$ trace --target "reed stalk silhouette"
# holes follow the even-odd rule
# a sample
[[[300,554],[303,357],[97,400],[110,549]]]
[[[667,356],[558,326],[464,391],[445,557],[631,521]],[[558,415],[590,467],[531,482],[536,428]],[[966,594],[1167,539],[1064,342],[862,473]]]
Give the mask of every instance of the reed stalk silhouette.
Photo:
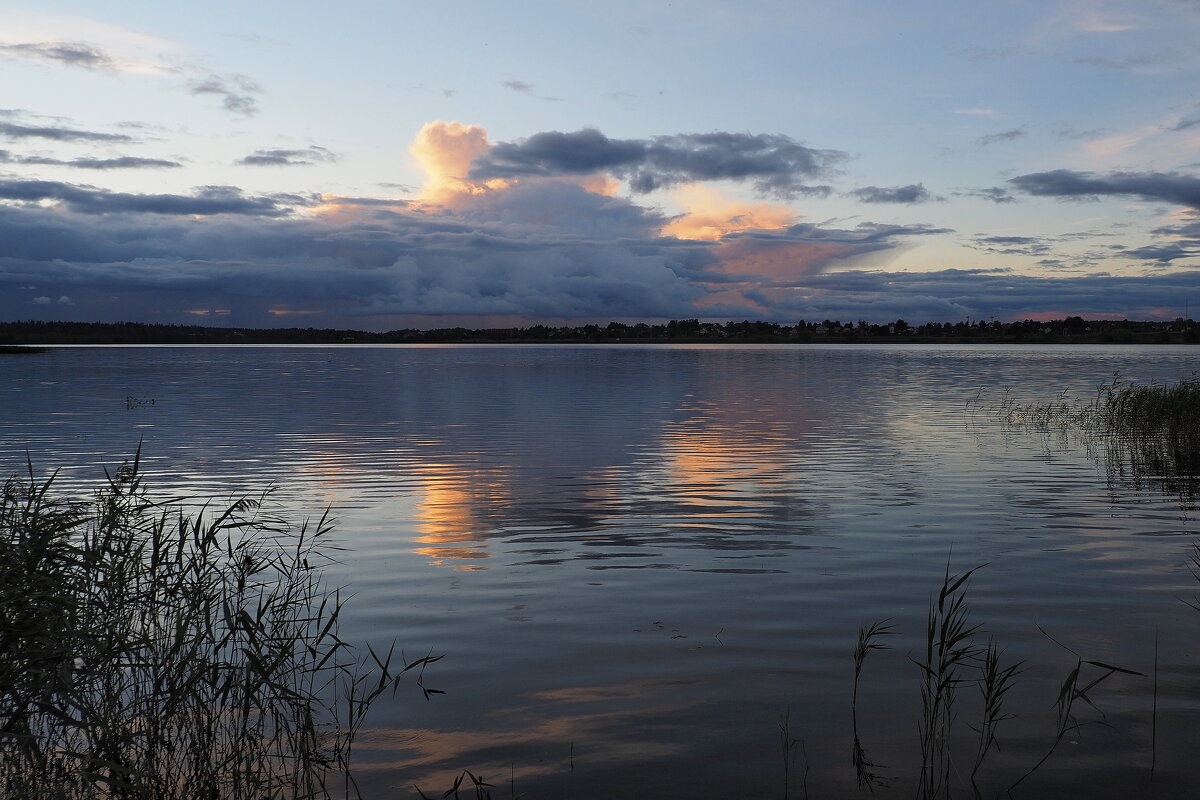
[[[925,655],[922,660],[913,662],[920,668],[922,679],[921,690],[922,714],[918,724],[921,753],[921,764],[918,793],[923,798],[949,798],[952,762],[951,743],[951,728],[955,718],[955,702],[958,688],[969,679],[963,674],[970,669],[983,651],[973,639],[980,626],[969,621],[965,587],[970,578],[982,565],[973,568],[960,575],[951,574],[948,559],[944,579],[935,600],[931,600],[927,618]]]
[[[853,654],[854,668],[854,677],[851,709],[853,741],[852,762],[855,768],[857,782],[859,787],[871,790],[882,781],[876,770],[882,766],[871,761],[861,743],[859,735],[857,710],[859,685],[862,669],[868,654],[873,651],[891,649],[886,645],[876,641],[880,637],[894,634],[893,626],[890,618],[872,622],[869,626],[860,626],[858,640]]]
[[[357,796],[350,766],[352,742],[374,700],[396,688],[400,673],[437,661],[433,654],[404,664],[392,650],[358,652],[338,635],[342,595],[324,583],[322,568],[337,549],[330,540],[331,517],[295,528],[265,506],[266,496],[248,497],[192,515],[149,499],[140,482],[139,453],[85,503],[56,496],[53,476],[37,481],[31,463],[25,476],[8,479],[0,494],[0,697],[0,796],[12,798],[135,800],[253,800]]]

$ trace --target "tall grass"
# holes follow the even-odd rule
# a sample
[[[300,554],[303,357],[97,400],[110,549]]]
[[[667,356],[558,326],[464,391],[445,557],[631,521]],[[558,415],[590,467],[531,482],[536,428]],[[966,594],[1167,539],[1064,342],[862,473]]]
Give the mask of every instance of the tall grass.
[[[986,565],[980,565],[959,574],[951,573],[948,561],[941,585],[931,599],[925,628],[924,651],[919,658],[908,657],[920,670],[921,714],[917,724],[921,758],[916,791],[918,800],[948,800],[967,784],[974,798],[985,796],[977,778],[989,754],[999,748],[1000,725],[1015,716],[1007,710],[1006,699],[1024,672],[1024,662],[1006,661],[1003,649],[990,637],[984,638],[983,626],[972,619],[967,601],[967,590],[972,576]],[[1068,734],[1088,723],[1075,714],[1080,702],[1095,709],[1090,693],[1115,674],[1146,677],[1143,673],[1083,657],[1038,626],[1043,635],[1075,657],[1075,663],[1062,682],[1055,702],[1056,722],[1045,752],[1003,790],[1008,796],[1050,760]],[[875,640],[894,631],[889,619],[861,627],[854,653],[855,687],[851,702],[854,742],[853,759],[860,788],[874,789],[880,782],[859,741],[857,718],[857,686],[864,661],[870,652],[889,649]],[[959,693],[973,688],[979,695],[969,706],[971,719],[959,719]],[[963,725],[974,733],[974,752],[968,761],[959,755],[956,748],[971,741],[962,731]],[[1200,544],[1195,547],[1196,578],[1200,581]]]
[[[1034,428],[1045,432],[1077,433],[1091,451],[1101,453],[1110,478],[1132,482],[1137,487],[1149,485],[1178,496],[1186,507],[1193,507],[1200,492],[1200,380],[1192,376],[1171,384],[1143,384],[1114,379],[1099,385],[1087,402],[1072,399],[1065,391],[1051,401],[1025,404],[1014,401],[1008,392],[996,409],[1007,424]],[[970,405],[977,411],[980,407],[977,400]]]
[[[1116,381],[1101,387],[1098,404],[1105,427],[1116,433],[1130,435],[1161,435],[1192,440],[1200,439],[1200,381],[1190,377],[1172,385],[1154,384],[1126,384]]]
[[[978,659],[982,648],[973,640],[980,626],[970,622],[967,608],[965,586],[978,566],[960,575],[951,575],[948,562],[945,577],[936,599],[931,601],[927,618],[925,654],[923,660],[915,662],[921,671],[922,714],[918,724],[922,760],[918,793],[921,797],[934,798],[950,797],[951,755],[951,728],[953,724],[957,691],[967,679],[964,674]]]
[[[349,765],[353,739],[374,699],[395,688],[400,673],[436,661],[433,655],[400,665],[392,651],[359,653],[338,636],[341,594],[325,584],[321,571],[334,551],[329,516],[296,529],[264,506],[264,497],[249,497],[192,515],[153,502],[142,488],[136,457],[86,502],[56,496],[53,477],[39,481],[33,471],[5,482],[0,499],[0,708],[0,796],[10,798],[150,800],[250,800],[357,796]]]
[[[1195,439],[1200,438],[1200,379],[1192,377],[1170,384],[1128,382],[1115,376],[1111,381],[1103,382],[1096,387],[1094,395],[1086,402],[1074,400],[1065,389],[1054,400],[1024,404],[1017,402],[1008,391],[1000,402],[998,410],[1009,422],[1029,425],[1056,426],[1067,424],[1095,431],[1123,435],[1159,435]]]
[[[858,640],[853,654],[854,674],[851,708],[853,742],[852,759],[856,774],[856,780],[859,787],[871,789],[882,782],[882,778],[875,770],[882,766],[871,761],[861,743],[858,725],[858,693],[861,674],[867,657],[871,652],[890,649],[889,646],[877,641],[881,637],[895,634],[894,627],[890,618],[860,626]]]

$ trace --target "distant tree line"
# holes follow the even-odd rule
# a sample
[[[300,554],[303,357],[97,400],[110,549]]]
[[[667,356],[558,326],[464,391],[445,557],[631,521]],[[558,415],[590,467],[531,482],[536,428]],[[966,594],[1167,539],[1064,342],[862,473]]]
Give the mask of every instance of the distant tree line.
[[[462,328],[410,329],[374,332],[345,329],[291,328],[234,328],[129,322],[95,323],[28,321],[0,322],[0,344],[334,344],[339,343],[572,342],[736,341],[745,342],[968,342],[1014,343],[1027,342],[1162,343],[1200,343],[1200,331],[1191,319],[1178,318],[1172,321],[1088,320],[1071,315],[1062,320],[1034,321],[965,320],[911,325],[902,318],[885,324],[841,320],[799,321],[793,324],[758,321],[701,322],[697,319],[672,320],[664,324],[610,322],[605,325],[555,326],[537,324],[526,327],[477,329]]]

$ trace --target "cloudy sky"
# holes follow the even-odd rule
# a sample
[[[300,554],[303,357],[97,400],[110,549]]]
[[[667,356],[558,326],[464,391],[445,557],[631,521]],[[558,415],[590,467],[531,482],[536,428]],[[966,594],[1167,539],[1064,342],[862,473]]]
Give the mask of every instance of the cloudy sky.
[[[848,0],[844,3],[615,0],[607,2],[289,2],[183,4],[133,1],[25,3],[0,4],[0,319],[128,320],[226,325],[392,328],[710,318],[948,321],[990,318],[1175,318],[1200,301],[1200,0],[982,2]]]

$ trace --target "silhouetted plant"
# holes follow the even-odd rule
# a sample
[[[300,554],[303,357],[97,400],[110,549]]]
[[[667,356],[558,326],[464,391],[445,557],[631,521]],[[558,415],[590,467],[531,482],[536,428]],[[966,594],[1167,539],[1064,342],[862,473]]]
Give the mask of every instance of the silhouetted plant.
[[[858,640],[853,656],[855,668],[852,696],[852,730],[853,738],[852,759],[859,787],[872,789],[881,782],[881,777],[875,770],[882,766],[871,761],[861,743],[858,730],[857,704],[859,683],[862,669],[868,654],[873,651],[890,649],[887,645],[875,641],[878,637],[895,634],[890,618],[873,622],[868,626],[860,626]]]
[[[396,666],[392,651],[359,655],[338,635],[341,595],[325,586],[321,570],[336,549],[328,540],[333,521],[327,516],[297,529],[264,509],[265,496],[241,498],[221,509],[192,515],[153,502],[143,491],[136,457],[86,503],[53,496],[53,478],[37,481],[31,464],[26,477],[7,480],[0,498],[0,711],[0,796],[11,798],[158,800],[173,798],[232,799],[349,797],[358,794],[348,767],[352,741],[374,699],[396,687],[399,673],[438,660],[434,655]]]
[[[956,694],[959,686],[967,680],[964,675],[983,650],[973,640],[980,626],[970,623],[968,610],[965,603],[965,585],[978,566],[960,575],[951,575],[948,561],[943,582],[936,600],[931,601],[927,619],[925,656],[923,660],[915,662],[922,672],[922,716],[918,724],[922,761],[918,792],[921,797],[932,798],[949,797],[952,762],[951,751],[951,729],[954,718]]]
[[[1007,390],[995,409],[1006,423],[1035,429],[1048,434],[1077,434],[1090,452],[1102,459],[1110,479],[1130,482],[1136,487],[1150,486],[1177,495],[1184,507],[1193,508],[1200,485],[1200,381],[1193,377],[1171,384],[1138,384],[1115,378],[1098,386],[1089,402],[1074,401],[1065,390],[1052,401],[1023,404],[1013,399],[1011,390]],[[987,409],[980,396],[967,404],[971,412]]]

